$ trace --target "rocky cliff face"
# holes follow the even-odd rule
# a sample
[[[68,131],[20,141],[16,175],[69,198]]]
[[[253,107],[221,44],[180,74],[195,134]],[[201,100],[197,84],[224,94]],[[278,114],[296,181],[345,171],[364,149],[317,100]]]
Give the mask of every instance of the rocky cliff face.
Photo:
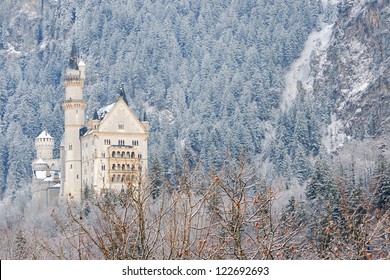
[[[389,58],[390,52],[390,9],[389,0],[343,1],[338,4],[338,18],[334,26],[332,37],[324,57],[313,57],[312,68],[314,77],[313,92],[314,99],[321,101],[316,109],[325,121],[334,129],[333,134],[345,134],[360,139],[382,135],[390,132],[390,62]]]

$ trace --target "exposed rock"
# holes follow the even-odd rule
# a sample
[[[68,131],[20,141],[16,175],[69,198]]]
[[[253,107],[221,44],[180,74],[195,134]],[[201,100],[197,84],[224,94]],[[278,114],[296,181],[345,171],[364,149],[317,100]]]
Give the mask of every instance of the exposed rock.
[[[327,123],[331,123],[331,115],[336,115],[337,121],[341,121],[343,127],[341,132],[359,139],[382,135],[390,131],[390,87],[389,83],[390,65],[389,57],[390,51],[390,11],[389,0],[369,0],[365,1],[342,1],[338,7],[339,15],[334,27],[332,36],[324,63],[320,65],[318,57],[314,59],[314,75],[313,95],[321,101],[316,109],[318,113],[323,116]]]

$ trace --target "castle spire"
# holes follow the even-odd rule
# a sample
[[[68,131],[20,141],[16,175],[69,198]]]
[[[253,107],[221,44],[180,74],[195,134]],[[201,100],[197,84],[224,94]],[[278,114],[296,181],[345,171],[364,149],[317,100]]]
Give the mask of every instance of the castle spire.
[[[76,46],[74,40],[72,43],[72,47],[70,56],[68,65],[68,69],[73,70],[79,70],[78,65],[78,58]]]
[[[120,97],[124,100],[127,105],[129,105],[128,102],[124,89],[124,83],[122,83],[119,89],[119,93]]]
[[[99,120],[98,114],[96,109],[95,109],[92,120]]]

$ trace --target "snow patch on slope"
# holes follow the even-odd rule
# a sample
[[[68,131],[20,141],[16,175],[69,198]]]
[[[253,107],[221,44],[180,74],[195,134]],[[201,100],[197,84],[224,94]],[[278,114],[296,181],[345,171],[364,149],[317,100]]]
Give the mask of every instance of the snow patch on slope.
[[[310,74],[311,71],[310,62],[313,51],[316,55],[320,55],[325,52],[329,43],[331,36],[334,22],[328,23],[323,16],[318,28],[312,31],[305,43],[304,48],[299,58],[293,62],[285,76],[285,87],[282,98],[281,108],[284,112],[288,108],[297,95],[297,82],[300,81],[305,89],[312,89],[312,80]],[[324,9],[328,9],[332,6],[336,5],[340,0],[322,0]]]
[[[297,82],[301,81],[304,88],[308,89],[312,89],[312,81],[310,78],[310,59],[312,52],[321,53],[325,51],[331,36],[333,23],[331,24],[327,24],[323,23],[319,31],[313,31],[309,36],[304,46],[304,50],[302,52],[300,57],[291,65],[289,70],[285,76],[285,89],[283,95],[281,106],[282,110],[286,110],[295,98],[297,94]]]
[[[351,140],[350,136],[347,136],[344,132],[344,127],[341,121],[337,119],[335,115],[332,115],[331,119],[331,123],[327,128],[325,133],[325,137],[323,137],[323,143],[328,151],[330,152],[335,151],[340,148],[344,145],[345,141]]]

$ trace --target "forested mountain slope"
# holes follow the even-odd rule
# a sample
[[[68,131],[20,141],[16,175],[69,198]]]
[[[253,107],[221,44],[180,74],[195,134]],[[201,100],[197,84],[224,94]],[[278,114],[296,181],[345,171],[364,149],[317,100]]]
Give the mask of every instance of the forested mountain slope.
[[[22,188],[30,179],[30,163],[34,153],[32,140],[45,128],[59,144],[63,129],[61,102],[63,95],[62,77],[73,40],[78,47],[88,66],[87,81],[85,91],[89,117],[96,108],[116,99],[118,86],[123,82],[132,107],[140,116],[145,112],[151,124],[150,157],[160,163],[167,175],[176,173],[175,163],[185,155],[194,162],[199,158],[205,161],[207,166],[220,166],[228,152],[236,157],[245,149],[250,158],[262,152],[262,140],[267,132],[265,122],[271,121],[271,113],[279,104],[284,85],[284,71],[299,54],[308,35],[316,25],[318,16],[322,13],[321,1],[254,0],[250,1],[207,1],[203,0],[185,1],[101,1],[89,0],[67,1],[33,1],[19,0],[15,1],[2,1],[0,13],[0,134],[0,177],[2,194],[9,188]]]
[[[183,1],[155,0],[144,1],[126,0],[43,0],[39,1],[9,0],[0,2],[0,233],[0,259],[48,259],[389,259],[390,222],[389,47],[389,0],[272,0],[224,1],[191,0]],[[98,108],[116,100],[119,85],[123,83],[130,106],[143,118],[144,112],[151,125],[148,180],[117,192],[106,190],[96,196],[86,191],[80,204],[69,198],[66,205],[38,211],[29,206],[30,163],[34,155],[33,139],[44,129],[54,136],[58,146],[63,132],[63,76],[73,41],[82,54],[87,66],[85,93],[89,117]]]

